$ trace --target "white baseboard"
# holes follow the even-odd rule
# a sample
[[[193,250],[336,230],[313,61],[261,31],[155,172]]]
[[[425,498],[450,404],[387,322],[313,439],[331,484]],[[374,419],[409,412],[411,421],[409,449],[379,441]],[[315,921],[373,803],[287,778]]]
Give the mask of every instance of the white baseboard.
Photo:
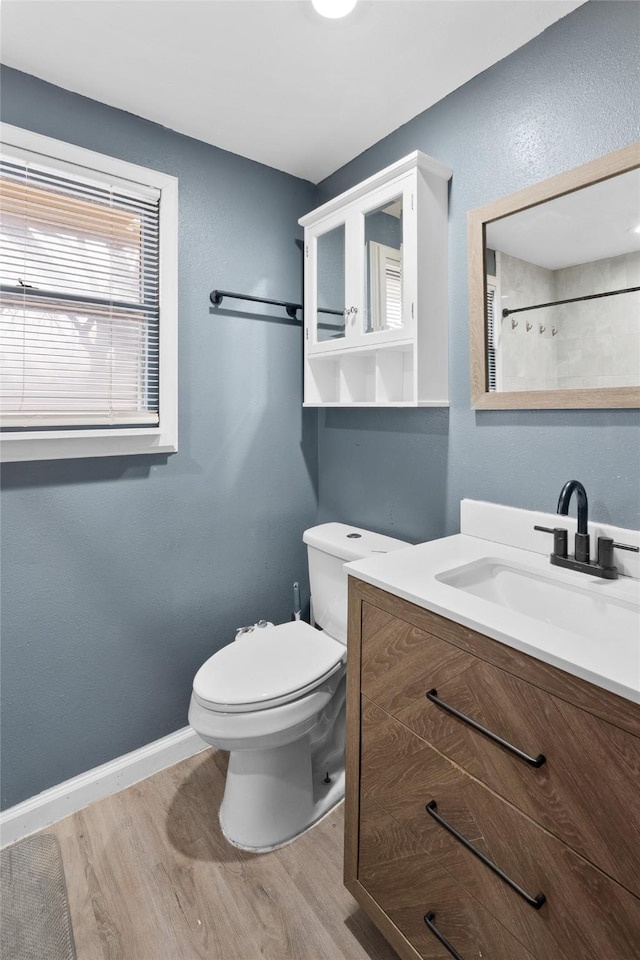
[[[6,846],[46,827],[94,802],[128,787],[167,767],[207,749],[207,745],[190,726],[176,732],[70,779],[0,813],[0,846]]]

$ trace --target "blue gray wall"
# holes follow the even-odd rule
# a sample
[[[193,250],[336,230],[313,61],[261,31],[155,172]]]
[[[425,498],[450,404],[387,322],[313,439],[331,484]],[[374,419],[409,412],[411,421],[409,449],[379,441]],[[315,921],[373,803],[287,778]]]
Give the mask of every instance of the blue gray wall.
[[[320,520],[346,520],[418,542],[458,531],[459,499],[470,497],[534,509],[554,510],[563,481],[576,477],[586,485],[593,517],[620,525],[640,526],[640,424],[639,411],[472,411],[470,404],[467,294],[466,211],[640,139],[639,77],[640,7],[636,2],[590,2],[401,128],[319,185],[321,203],[417,148],[452,167],[449,244],[450,410],[327,410],[319,416]]]
[[[317,520],[317,415],[302,413],[301,327],[283,322],[284,310],[262,320],[241,312],[249,305],[227,301],[215,315],[209,307],[209,291],[215,287],[299,302],[302,294],[302,266],[297,219],[316,204],[314,186],[5,68],[2,72],[2,120],[178,176],[180,209],[179,264],[180,452],[170,457],[130,457],[9,464],[2,469],[2,799],[5,807],[186,725],[191,684],[198,665],[233,637],[235,627],[262,618],[288,620],[292,607],[292,580],[299,579],[307,593],[302,531]]]

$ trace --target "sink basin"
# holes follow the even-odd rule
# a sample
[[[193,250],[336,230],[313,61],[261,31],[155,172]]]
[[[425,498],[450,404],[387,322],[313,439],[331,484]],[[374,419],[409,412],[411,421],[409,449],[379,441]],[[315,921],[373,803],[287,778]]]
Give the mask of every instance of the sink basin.
[[[571,582],[560,574],[547,576],[525,565],[496,558],[486,557],[437,574],[435,580],[459,590],[567,631],[605,643],[615,639],[639,643],[638,628],[640,613],[640,604],[606,595],[608,581],[597,581],[585,577],[585,585]]]
[[[550,565],[548,539],[535,530],[536,526],[553,527],[558,516],[474,501],[462,501],[461,533],[346,564],[345,571],[374,587],[389,592],[417,606],[636,703],[640,704],[640,555],[620,550],[616,558],[621,576],[613,581]],[[618,543],[640,545],[640,531],[593,523],[591,537],[608,536]],[[563,517],[571,536],[576,529],[575,518]]]

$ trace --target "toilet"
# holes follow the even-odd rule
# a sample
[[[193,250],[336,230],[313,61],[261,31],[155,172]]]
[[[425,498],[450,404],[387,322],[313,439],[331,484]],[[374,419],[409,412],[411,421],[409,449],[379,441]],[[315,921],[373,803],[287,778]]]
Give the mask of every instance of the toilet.
[[[307,549],[314,627],[299,619],[277,625],[257,625],[211,656],[195,674],[188,721],[201,738],[214,747],[230,752],[224,795],[219,814],[222,831],[229,842],[243,849],[264,852],[291,841],[329,812],[344,797],[344,745],[347,620],[347,578],[343,563],[408,546],[406,542],[339,523],[327,523],[306,530],[303,536]]]

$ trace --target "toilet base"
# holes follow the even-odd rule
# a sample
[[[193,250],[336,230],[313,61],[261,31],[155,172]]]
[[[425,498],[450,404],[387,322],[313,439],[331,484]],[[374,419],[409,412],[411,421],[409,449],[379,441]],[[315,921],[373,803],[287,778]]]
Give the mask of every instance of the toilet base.
[[[282,848],[292,843],[316,826],[323,820],[331,815],[336,808],[344,801],[344,776],[342,779],[342,788],[340,796],[310,824],[298,833],[288,839],[270,846],[261,847],[247,846],[240,843],[232,839],[224,832],[224,828],[221,828],[227,842],[238,849],[248,852],[255,853],[268,853]]]
[[[344,798],[344,766],[340,757],[312,757],[309,735],[291,743],[270,749],[231,751],[224,794],[219,816],[222,831],[226,839],[234,846],[253,852],[266,852],[291,842],[329,813]],[[325,783],[327,772],[330,782]]]

